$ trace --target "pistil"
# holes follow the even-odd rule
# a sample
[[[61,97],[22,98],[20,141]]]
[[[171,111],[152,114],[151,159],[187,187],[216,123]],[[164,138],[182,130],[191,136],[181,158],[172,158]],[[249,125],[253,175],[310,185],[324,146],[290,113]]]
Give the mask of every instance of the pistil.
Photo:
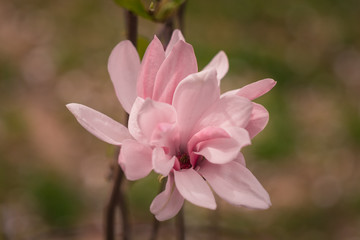
[[[179,161],[180,165],[180,169],[188,169],[192,167],[191,163],[190,162],[190,158],[188,154],[186,153],[178,153],[176,156]]]

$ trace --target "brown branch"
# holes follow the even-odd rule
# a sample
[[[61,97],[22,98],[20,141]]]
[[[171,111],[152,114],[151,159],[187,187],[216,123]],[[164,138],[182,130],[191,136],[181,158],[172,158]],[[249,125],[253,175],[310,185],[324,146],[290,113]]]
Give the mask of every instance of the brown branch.
[[[127,206],[128,206],[125,195],[122,189],[121,188],[121,183],[122,181],[120,180],[118,187],[119,188],[118,193],[118,203],[120,210],[120,216],[122,220],[123,240],[127,240],[131,239],[131,227],[129,217],[129,210]],[[129,39],[135,47],[136,49],[137,45],[138,23],[138,17],[130,11],[125,10],[125,14],[127,31],[127,39]],[[123,179],[124,177],[124,173],[118,163],[119,174],[119,178]],[[125,125],[128,125],[129,116],[130,115],[126,114],[126,120],[127,124]]]
[[[185,0],[184,2],[179,8],[177,12],[176,16],[178,23],[178,27],[184,34],[184,27],[185,23],[184,18],[185,12],[187,1]]]
[[[118,204],[120,212],[120,216],[122,220],[123,240],[129,240],[131,237],[131,226],[129,218],[129,211],[127,202],[126,197],[122,189],[121,188],[122,179],[124,179],[124,173],[118,164],[119,174],[119,178],[121,179],[119,184],[118,199]]]
[[[160,228],[160,222],[154,217],[153,216],[153,221],[151,233],[150,238],[150,240],[156,240],[158,235],[158,232]]]
[[[106,207],[105,212],[104,220],[105,238],[107,240],[115,240],[115,211],[118,206],[119,208],[122,227],[123,236],[123,240],[130,240],[130,231],[131,233],[128,209],[125,195],[122,190],[121,186],[124,181],[124,174],[121,168],[118,163],[118,156],[121,149],[118,147],[115,154],[115,163],[114,182],[109,201]],[[137,42],[138,18],[133,13],[129,11],[125,11],[125,18],[127,30],[127,38],[132,42],[135,47],[137,46]],[[127,114],[127,122],[129,116]]]
[[[117,160],[120,151],[120,147],[116,147],[115,158],[114,181],[109,201],[106,207],[105,212],[104,226],[105,232],[105,240],[115,240],[115,216],[116,208],[119,207],[120,213],[120,218],[121,220],[123,240],[129,240],[131,235],[131,230],[126,198],[121,188],[121,186],[124,181],[124,174]]]
[[[185,0],[183,4],[180,5],[176,12],[177,13],[165,21],[157,35],[162,42],[164,46],[165,50],[171,38],[174,29],[177,28],[181,30],[183,33],[185,24],[184,18],[186,5],[187,1]]]
[[[127,39],[131,41],[136,48],[137,46],[137,41],[138,23],[138,18],[135,14],[130,11],[125,10],[125,16],[127,32]]]
[[[114,182],[109,201],[105,209],[104,223],[105,233],[105,239],[108,240],[114,240],[115,238],[115,209],[117,204],[119,193],[119,187],[122,181],[122,174],[120,174],[121,170],[116,160],[116,166],[114,169]],[[115,156],[118,156],[120,149],[118,146],[116,149]]]
[[[175,219],[176,229],[176,234],[177,240],[185,240],[185,230],[184,217],[184,213],[183,206],[177,215]]]
[[[169,18],[164,24],[162,28],[161,32],[159,36],[163,43],[165,50],[171,38],[173,30],[174,30],[174,20],[173,18]]]
[[[220,211],[221,205],[220,207],[220,202],[218,202],[217,207],[215,210],[210,212],[211,215],[209,216],[210,220],[210,227],[209,235],[210,233],[209,239],[212,240],[216,240],[220,238],[219,223],[220,217]]]
[[[158,235],[158,232],[160,227],[160,223],[155,217],[155,216],[153,217],[152,232],[151,230],[150,240],[156,240]],[[163,179],[160,184],[159,193],[160,193],[164,190],[166,182],[165,179]]]

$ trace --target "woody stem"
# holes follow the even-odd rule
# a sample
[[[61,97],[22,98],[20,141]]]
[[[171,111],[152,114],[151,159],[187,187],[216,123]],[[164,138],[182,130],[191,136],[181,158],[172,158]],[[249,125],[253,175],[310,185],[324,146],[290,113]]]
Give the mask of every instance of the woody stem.
[[[176,234],[177,240],[185,240],[185,230],[184,217],[184,213],[183,206],[177,215],[175,219],[176,227]]]
[[[150,240],[156,240],[158,235],[158,232],[160,227],[160,223],[155,217],[154,215],[153,219],[153,223],[150,237]],[[162,180],[160,184],[159,191],[159,193],[163,191],[165,187],[165,182],[166,184],[165,180]]]
[[[115,211],[117,207],[119,208],[122,227],[122,240],[128,240],[131,238],[130,235],[131,229],[130,224],[127,204],[125,195],[121,188],[124,181],[124,174],[117,161],[120,150],[120,148],[118,147],[115,154],[115,162],[114,183],[108,204],[107,205],[105,211],[104,221],[105,235],[105,240],[115,240]],[[127,31],[127,37],[133,44],[136,48],[137,45],[138,17],[131,12],[126,10],[125,12],[125,16]],[[129,117],[127,113],[127,123]]]

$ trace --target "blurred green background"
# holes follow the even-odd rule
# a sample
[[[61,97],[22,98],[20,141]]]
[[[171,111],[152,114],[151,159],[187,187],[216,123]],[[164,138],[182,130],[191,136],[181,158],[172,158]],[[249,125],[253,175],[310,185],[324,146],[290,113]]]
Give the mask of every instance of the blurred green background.
[[[186,202],[185,215],[188,239],[329,240],[360,240],[360,168],[359,164],[360,142],[360,0],[295,0],[291,1],[225,0],[221,1],[189,0],[186,11],[184,33],[188,42],[194,46],[200,67],[204,67],[219,50],[224,50],[229,57],[230,71],[222,82],[223,92],[268,77],[273,78],[279,83],[272,91],[258,100],[270,111],[270,121],[266,129],[253,140],[253,144],[244,150],[247,164],[270,194],[273,205],[268,211],[255,211],[235,207],[218,199],[218,209],[214,211],[198,208]],[[102,213],[111,189],[109,178],[114,149],[86,132],[66,109],[65,104],[72,102],[82,103],[121,121],[125,120],[107,72],[107,59],[113,47],[125,37],[123,11],[111,1],[82,0],[66,1],[28,0],[1,0],[0,5],[0,239],[102,239]],[[151,228],[152,216],[148,208],[158,189],[157,175],[152,175],[141,181],[127,184],[134,239],[147,239]],[[139,34],[146,39],[151,39],[160,26],[140,19]],[[174,239],[174,222],[170,220],[161,224],[160,239]]]

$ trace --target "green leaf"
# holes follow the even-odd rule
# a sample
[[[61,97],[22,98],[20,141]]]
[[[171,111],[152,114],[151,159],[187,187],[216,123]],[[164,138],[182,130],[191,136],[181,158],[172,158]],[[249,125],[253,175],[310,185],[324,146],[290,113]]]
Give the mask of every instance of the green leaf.
[[[179,6],[185,2],[185,0],[162,0],[158,2],[152,0],[148,8],[144,7],[144,6],[141,0],[114,0],[118,5],[132,12],[138,16],[142,17],[146,19],[158,22],[164,22],[172,16],[179,7]]]
[[[151,20],[152,18],[147,11],[141,1],[142,0],[114,0],[117,4],[126,9],[132,12],[137,15]]]
[[[159,21],[164,21],[171,17],[178,8],[182,4],[186,1],[184,0],[172,0],[168,1],[161,1],[160,5],[154,15],[155,19]]]

